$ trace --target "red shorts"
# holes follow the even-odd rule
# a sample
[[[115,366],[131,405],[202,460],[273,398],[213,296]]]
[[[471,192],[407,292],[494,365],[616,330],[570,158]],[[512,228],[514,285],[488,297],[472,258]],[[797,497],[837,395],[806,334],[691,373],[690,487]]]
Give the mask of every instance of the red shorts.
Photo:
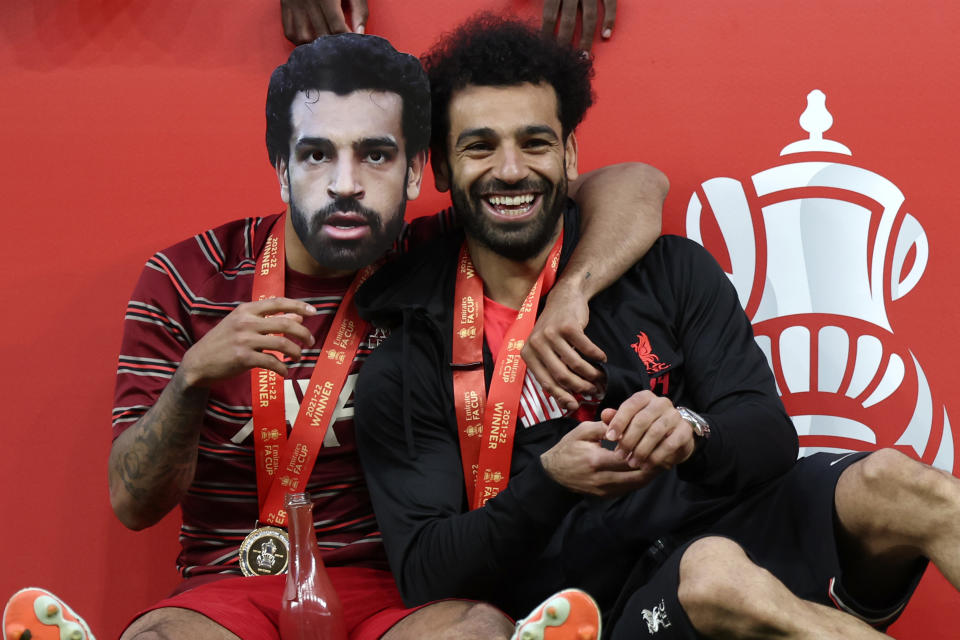
[[[137,618],[150,611],[167,607],[183,608],[200,613],[245,640],[279,640],[278,622],[285,576],[241,577],[237,576],[203,584],[172,596],[139,613]],[[376,640],[403,618],[420,608],[405,608],[391,573],[375,569],[356,567],[329,567],[327,571],[343,606],[346,626],[351,640]]]

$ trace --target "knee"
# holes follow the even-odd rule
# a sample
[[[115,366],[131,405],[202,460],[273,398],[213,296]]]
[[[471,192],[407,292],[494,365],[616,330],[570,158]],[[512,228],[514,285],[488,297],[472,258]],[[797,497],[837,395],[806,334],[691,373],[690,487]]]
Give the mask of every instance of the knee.
[[[881,449],[855,463],[848,471],[855,473],[862,486],[870,495],[879,496],[898,501],[905,500],[915,501],[918,499],[942,504],[952,499],[952,494],[956,492],[951,478],[945,473],[914,460],[894,449]]]
[[[169,640],[168,636],[165,635],[154,630],[146,630],[139,632],[135,631],[131,634],[124,633],[121,640]]]
[[[503,612],[497,608],[489,604],[481,602],[474,602],[469,603],[463,615],[464,623],[470,628],[490,632],[486,635],[481,632],[481,637],[494,637],[493,632],[500,631],[506,628],[512,630],[512,626]]]
[[[165,626],[162,619],[155,619],[158,615],[154,612],[150,612],[133,622],[120,636],[120,640],[168,640],[169,636],[163,632]]]
[[[855,540],[869,554],[886,553],[903,546],[916,550],[925,550],[930,543],[944,536],[955,537],[960,519],[960,483],[948,474],[916,461],[895,450],[883,449],[863,458],[845,470],[838,481],[835,498],[835,506],[841,533]]]
[[[709,637],[774,637],[777,621],[785,590],[780,582],[767,570],[755,564],[738,544],[726,538],[714,537],[699,540],[689,547],[681,560],[678,599],[693,627],[699,632]]]
[[[851,466],[858,471],[864,483],[868,488],[878,490],[888,487],[895,483],[897,484],[910,477],[910,471],[916,472],[917,467],[924,467],[919,463],[915,462],[905,455],[893,449],[880,449]]]
[[[716,537],[707,537],[696,541],[687,550],[681,559],[678,597],[682,607],[689,615],[695,611],[710,612],[730,609],[743,599],[742,589],[744,582],[742,578],[745,571],[764,571],[751,562],[739,545],[728,538]]]
[[[428,637],[440,640],[488,640],[492,638],[509,638],[515,625],[500,610],[488,604],[455,599],[435,602],[425,606],[402,620],[382,637],[386,640],[401,640],[416,639]]]
[[[451,601],[458,604],[461,608],[459,612],[458,621],[451,625],[447,633],[434,633],[433,637],[448,638],[460,640],[488,640],[492,638],[507,638],[512,634],[514,626],[507,616],[499,609],[487,603],[466,601]]]

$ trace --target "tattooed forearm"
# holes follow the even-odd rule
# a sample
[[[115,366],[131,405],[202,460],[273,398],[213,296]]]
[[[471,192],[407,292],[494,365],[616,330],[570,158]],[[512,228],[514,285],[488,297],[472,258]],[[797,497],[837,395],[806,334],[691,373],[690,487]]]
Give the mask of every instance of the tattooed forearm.
[[[200,425],[207,400],[207,391],[186,388],[176,373],[153,407],[135,424],[116,439],[111,450],[109,469],[109,479],[111,502],[115,512],[122,522],[130,528],[139,529],[156,523],[180,501],[191,483],[195,472]]]

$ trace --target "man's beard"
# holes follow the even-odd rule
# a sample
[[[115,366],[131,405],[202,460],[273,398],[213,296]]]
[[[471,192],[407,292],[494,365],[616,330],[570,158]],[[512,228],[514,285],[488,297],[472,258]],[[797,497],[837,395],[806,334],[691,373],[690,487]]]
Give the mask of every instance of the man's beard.
[[[554,185],[544,178],[528,178],[516,183],[509,184],[497,179],[474,183],[469,190],[469,195],[455,183],[451,183],[451,199],[467,234],[499,255],[515,261],[523,261],[538,255],[551,241],[556,230],[558,220],[562,214],[566,203],[567,182],[566,176],[562,176],[560,182]],[[536,192],[541,194],[541,212],[534,218],[512,224],[508,221],[493,221],[484,210],[483,196],[491,193],[506,194]]]
[[[399,234],[403,224],[406,201],[406,191],[402,192],[400,203],[392,215],[382,216],[375,211],[363,206],[355,197],[339,197],[309,217],[298,207],[291,189],[290,198],[291,222],[301,242],[312,258],[323,268],[340,271],[355,271],[372,263],[384,255],[394,242]],[[361,215],[370,229],[370,235],[358,240],[339,240],[320,235],[321,228],[329,217],[340,212],[354,212]]]

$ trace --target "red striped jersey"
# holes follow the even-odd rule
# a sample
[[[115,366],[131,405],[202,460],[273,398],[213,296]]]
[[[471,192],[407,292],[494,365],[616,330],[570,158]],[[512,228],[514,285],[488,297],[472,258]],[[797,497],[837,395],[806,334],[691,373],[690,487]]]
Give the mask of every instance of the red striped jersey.
[[[254,265],[270,229],[280,215],[235,221],[205,232],[155,254],[147,262],[126,310],[113,409],[113,438],[134,424],[154,403],[178,367],[184,353],[238,305],[251,299]],[[183,519],[178,567],[184,579],[214,573],[238,573],[238,546],[257,523],[258,514],[249,375],[241,375],[213,386],[201,428],[196,476],[181,506]],[[386,562],[356,450],[353,426],[353,390],[360,364],[386,335],[373,329],[360,345],[307,488],[314,501],[314,525],[325,561],[328,565],[361,565],[387,569]],[[304,350],[301,362],[291,364],[284,386],[287,423],[292,425],[324,339],[352,277],[328,278],[312,277],[286,269],[286,297],[303,299],[318,309],[318,315],[303,320],[317,339],[314,348]],[[407,226],[398,247],[434,236],[450,224],[450,210]]]

